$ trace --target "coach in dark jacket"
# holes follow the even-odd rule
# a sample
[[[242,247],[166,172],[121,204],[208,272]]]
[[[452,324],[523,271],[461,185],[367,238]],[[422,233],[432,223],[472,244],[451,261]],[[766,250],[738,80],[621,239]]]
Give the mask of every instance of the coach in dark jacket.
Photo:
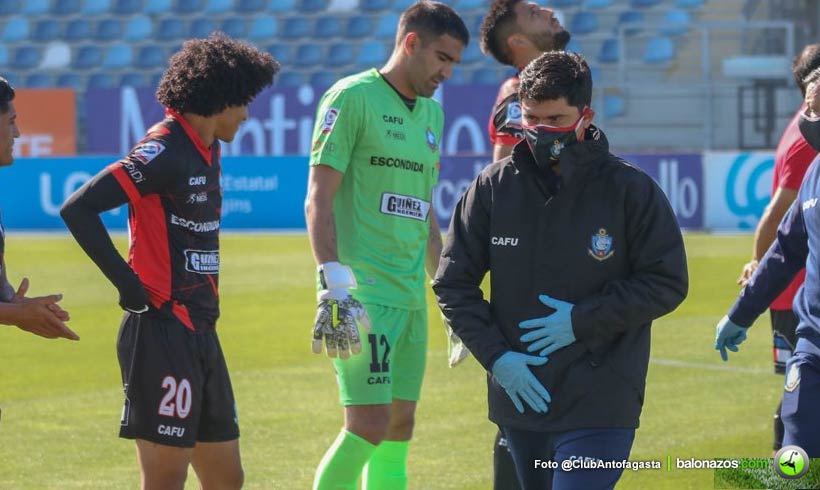
[[[623,469],[577,471],[584,462],[628,459],[643,402],[650,347],[650,322],[676,308],[687,295],[688,281],[684,247],[677,221],[662,191],[647,174],[610,153],[605,135],[592,124],[590,69],[577,54],[551,51],[534,60],[522,73],[520,93],[526,139],[514,147],[512,155],[485,168],[457,204],[433,288],[444,314],[454,330],[489,373],[489,418],[504,429],[524,489],[613,488]],[[561,462],[575,460],[574,471],[567,472],[533,464],[537,460]],[[489,270],[491,285],[490,302],[484,299],[479,285]]]

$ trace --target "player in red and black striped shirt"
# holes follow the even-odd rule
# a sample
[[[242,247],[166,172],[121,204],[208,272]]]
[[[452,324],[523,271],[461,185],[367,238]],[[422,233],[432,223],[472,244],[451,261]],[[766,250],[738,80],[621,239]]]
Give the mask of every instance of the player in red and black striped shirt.
[[[248,104],[271,81],[279,66],[273,58],[249,45],[218,34],[206,39],[188,41],[172,58],[157,90],[158,101],[166,106],[166,119],[153,126],[126,157],[104,169],[68,199],[60,213],[77,241],[119,291],[119,304],[126,312],[118,337],[118,356],[126,395],[119,436],[136,440],[143,488],[183,489],[188,463],[192,464],[204,488],[241,488],[243,478],[238,445],[239,430],[230,378],[215,329],[219,313],[218,286],[221,201],[219,141],[231,141],[248,114]],[[130,243],[127,262],[118,254],[98,215],[128,202]]]

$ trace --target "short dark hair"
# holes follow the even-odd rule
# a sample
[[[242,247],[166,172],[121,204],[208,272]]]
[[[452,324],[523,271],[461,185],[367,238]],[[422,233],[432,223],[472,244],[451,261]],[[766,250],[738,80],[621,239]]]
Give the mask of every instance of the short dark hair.
[[[796,84],[804,97],[807,86],[806,79],[816,68],[820,67],[820,44],[810,44],[805,46],[801,53],[794,58],[792,65],[792,70]]]
[[[517,20],[514,7],[523,0],[494,0],[480,27],[481,45],[481,49],[485,54],[489,54],[499,62],[506,65],[512,65],[513,63],[506,41],[508,37],[516,31],[517,27]]]
[[[560,51],[551,51],[543,54],[528,64],[520,75],[519,97],[534,100],[540,102],[565,98],[568,104],[581,110],[591,104],[592,88],[592,79],[589,67],[584,58],[576,53]]]
[[[460,41],[466,46],[469,42],[469,32],[463,21],[451,7],[439,2],[422,0],[409,7],[401,14],[398,25],[396,40],[396,44],[410,32],[416,32],[425,44],[443,35],[448,35]]]
[[[0,76],[0,114],[6,114],[9,110],[9,105],[11,101],[15,98],[15,90],[13,86],[4,78]]]
[[[168,68],[163,75],[157,90],[157,98],[160,103],[181,113],[188,112],[207,117],[217,114],[229,107],[248,105],[263,88],[272,84],[274,75],[278,72],[280,65],[270,54],[261,51],[249,44],[235,40],[220,32],[216,32],[206,39],[195,39],[186,41],[181,50],[171,57]]]

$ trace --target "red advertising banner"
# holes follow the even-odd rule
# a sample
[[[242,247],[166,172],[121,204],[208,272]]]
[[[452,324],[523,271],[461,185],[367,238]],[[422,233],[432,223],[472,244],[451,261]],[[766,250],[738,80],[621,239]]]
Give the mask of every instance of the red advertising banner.
[[[39,157],[76,155],[76,107],[74,90],[68,89],[18,89],[13,102],[17,113],[17,121],[21,134],[14,144],[14,157]]]

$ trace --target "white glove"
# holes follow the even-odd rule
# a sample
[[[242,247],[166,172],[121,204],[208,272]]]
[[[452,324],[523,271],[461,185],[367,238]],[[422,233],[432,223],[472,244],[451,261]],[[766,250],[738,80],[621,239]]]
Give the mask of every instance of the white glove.
[[[318,304],[313,333],[312,349],[315,354],[322,354],[322,340],[324,339],[327,355],[347,359],[351,353],[355,355],[361,353],[361,341],[357,326],[357,322],[369,332],[371,328],[371,323],[368,315],[362,304],[350,295],[348,289],[355,289],[357,285],[355,278],[350,268],[337,262],[329,262],[319,266],[319,274],[323,289],[317,294]]]
[[[442,313],[441,317],[448,337],[448,363],[450,368],[455,367],[470,356],[470,352],[463,343],[461,339],[455,334],[445,316]]]

